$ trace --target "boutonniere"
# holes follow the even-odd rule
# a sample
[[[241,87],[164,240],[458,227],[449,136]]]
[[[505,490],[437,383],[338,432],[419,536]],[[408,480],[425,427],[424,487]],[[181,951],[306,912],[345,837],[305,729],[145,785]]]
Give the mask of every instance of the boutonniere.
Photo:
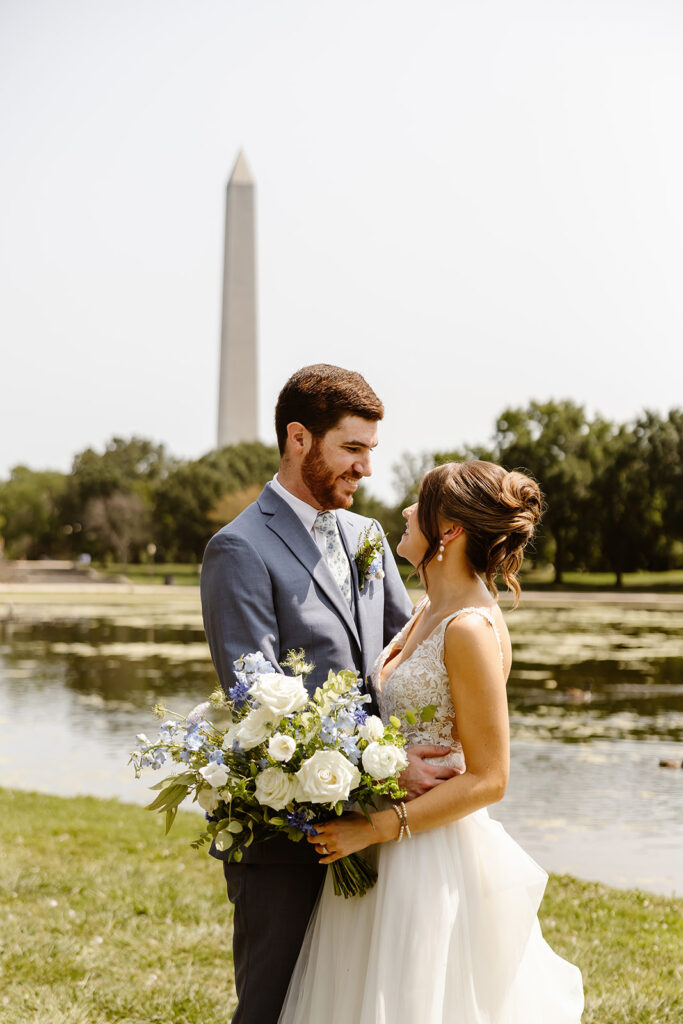
[[[379,580],[384,577],[383,564],[383,535],[375,526],[366,526],[361,535],[359,545],[354,556],[359,576],[359,589],[362,590],[366,581],[375,579]]]

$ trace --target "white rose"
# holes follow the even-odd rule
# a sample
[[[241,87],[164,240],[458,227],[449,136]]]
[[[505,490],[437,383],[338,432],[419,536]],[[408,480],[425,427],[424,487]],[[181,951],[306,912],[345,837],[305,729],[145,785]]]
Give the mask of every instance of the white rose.
[[[316,803],[329,803],[347,799],[351,790],[359,784],[361,778],[359,770],[337,750],[315,752],[302,766],[296,774],[299,785],[298,800]]]
[[[199,770],[199,774],[214,788],[219,788],[227,783],[229,772],[225,765],[215,762],[211,762]]]
[[[407,757],[402,749],[392,744],[381,745],[376,742],[370,742],[362,754],[362,765],[366,772],[374,779],[382,780],[395,775],[408,765]]]
[[[289,677],[279,673],[266,673],[260,675],[248,692],[258,701],[260,706],[268,709],[273,714],[282,717],[302,709],[308,703],[308,695],[303,684],[301,676]]]
[[[362,738],[371,741],[377,741],[383,737],[385,729],[383,722],[378,716],[373,715],[368,717],[365,723],[359,726],[358,732]]]
[[[224,738],[223,748],[227,750],[231,748],[235,738],[242,750],[247,751],[257,746],[268,738],[273,727],[280,720],[274,721],[274,714],[266,707],[252,710],[242,721],[230,727]]]
[[[291,737],[276,732],[271,738],[268,745],[268,753],[274,759],[283,762],[289,761],[293,754],[296,748],[295,740]]]
[[[276,810],[282,810],[295,796],[298,788],[295,776],[287,773],[283,769],[276,767],[268,767],[256,776],[255,785],[255,796],[259,802]]]
[[[221,801],[228,802],[231,794],[219,794],[217,790],[211,787],[204,787],[199,792],[197,796],[197,802],[203,810],[210,814],[214,812]]]

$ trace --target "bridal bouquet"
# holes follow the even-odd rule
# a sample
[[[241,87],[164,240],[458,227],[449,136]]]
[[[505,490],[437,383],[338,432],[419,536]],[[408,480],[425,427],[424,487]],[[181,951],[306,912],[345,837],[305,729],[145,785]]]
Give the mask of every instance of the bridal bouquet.
[[[219,687],[207,701],[184,718],[159,705],[153,710],[163,720],[158,738],[151,741],[143,734],[137,736],[139,747],[130,755],[137,778],[146,766],[156,770],[169,761],[181,769],[151,788],[160,792],[147,809],[165,812],[167,833],[172,825],[179,805],[189,797],[204,810],[209,823],[192,845],[197,848],[210,841],[231,860],[239,861],[250,844],[284,834],[295,843],[315,833],[315,822],[330,819],[357,804],[367,817],[379,796],[397,799],[404,795],[396,777],[407,764],[399,720],[393,717],[386,727],[377,716],[369,716],[363,707],[371,698],[361,692],[357,671],[330,672],[327,681],[309,697],[302,678],[313,669],[301,652],[290,652],[283,664],[293,675],[278,673],[260,652],[243,655],[235,664],[237,683],[225,694]],[[363,895],[376,881],[376,872],[360,855],[354,854],[331,864],[336,894]]]

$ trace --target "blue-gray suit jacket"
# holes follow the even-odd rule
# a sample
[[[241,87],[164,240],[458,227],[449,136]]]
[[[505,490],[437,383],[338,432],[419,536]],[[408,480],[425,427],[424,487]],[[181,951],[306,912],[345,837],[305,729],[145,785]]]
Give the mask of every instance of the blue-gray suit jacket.
[[[381,650],[404,624],[413,609],[388,544],[384,542],[384,579],[367,581],[361,591],[354,557],[364,528],[374,521],[345,510],[336,510],[339,531],[351,565],[353,585],[354,611],[347,604],[318,547],[290,506],[267,484],[257,501],[212,538],[205,552],[201,576],[201,591],[204,625],[216,671],[225,690],[234,684],[234,661],[245,653],[260,650],[276,669],[289,650],[302,648],[316,667],[306,681],[310,691],[326,679],[329,669],[356,668],[365,680]]]
[[[352,568],[354,611],[349,607],[319,548],[289,505],[267,484],[256,502],[211,538],[205,552],[201,575],[201,596],[205,631],[219,680],[225,691],[235,683],[234,661],[246,653],[260,651],[276,670],[289,651],[302,648],[316,667],[305,681],[310,693],[326,679],[330,669],[356,668],[366,682],[377,656],[408,619],[413,608],[386,540],[384,544],[383,579],[366,581],[362,591],[354,558],[363,530],[374,521],[345,510],[337,510],[338,528]],[[262,844],[255,844],[245,854],[244,863],[313,860],[313,852],[307,844],[277,838]],[[210,853],[220,859],[227,858],[212,846]]]

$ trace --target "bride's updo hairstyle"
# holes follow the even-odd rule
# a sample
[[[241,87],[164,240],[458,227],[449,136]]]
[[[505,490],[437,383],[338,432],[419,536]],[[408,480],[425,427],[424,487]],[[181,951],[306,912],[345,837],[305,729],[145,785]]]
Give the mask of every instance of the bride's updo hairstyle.
[[[439,549],[441,524],[445,521],[461,527],[466,539],[465,553],[475,572],[484,574],[489,587],[496,596],[495,577],[500,575],[508,588],[514,592],[516,608],[521,591],[517,578],[526,545],[532,538],[543,511],[542,497],[538,484],[528,476],[516,471],[510,472],[493,463],[477,460],[454,462],[433,468],[424,476],[420,487],[417,512],[420,529],[429,544],[419,567],[423,573]]]

